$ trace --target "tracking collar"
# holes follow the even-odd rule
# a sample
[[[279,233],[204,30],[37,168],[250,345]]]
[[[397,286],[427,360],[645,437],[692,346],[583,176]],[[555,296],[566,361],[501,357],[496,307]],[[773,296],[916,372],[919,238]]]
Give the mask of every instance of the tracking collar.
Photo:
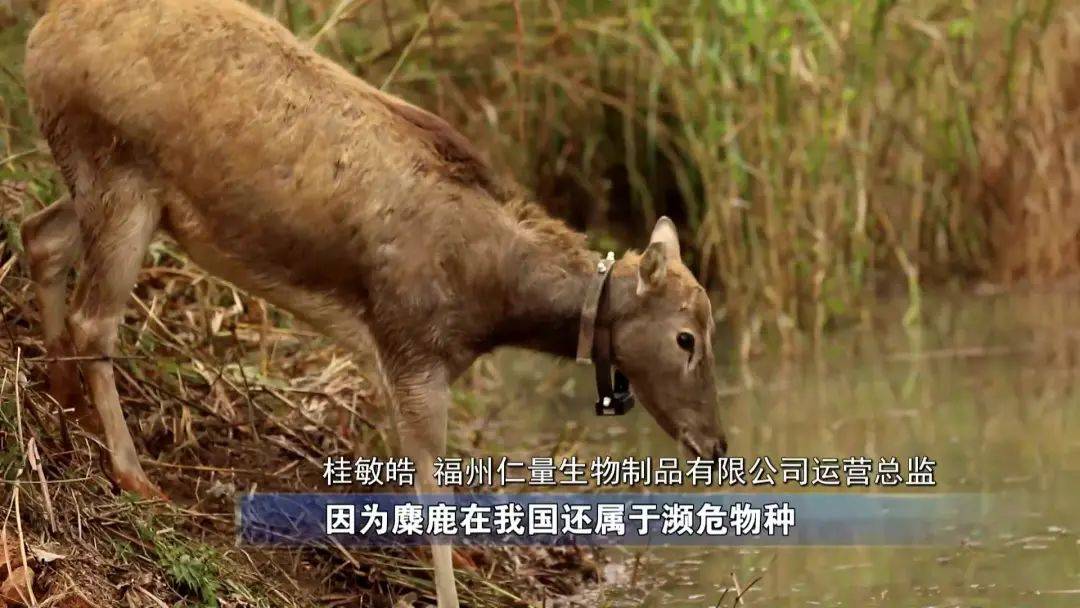
[[[623,415],[633,407],[634,401],[628,378],[612,366],[613,353],[610,326],[599,322],[599,311],[606,299],[608,279],[615,262],[614,253],[610,252],[598,262],[595,276],[588,287],[582,308],[577,351],[577,361],[583,363],[593,362],[594,366],[598,398],[595,407],[596,414],[601,416],[612,415]]]

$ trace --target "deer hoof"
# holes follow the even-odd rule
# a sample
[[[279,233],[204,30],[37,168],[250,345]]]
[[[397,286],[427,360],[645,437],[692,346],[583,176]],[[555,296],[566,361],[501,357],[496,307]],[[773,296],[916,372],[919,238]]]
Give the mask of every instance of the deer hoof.
[[[118,473],[115,480],[120,489],[137,495],[141,498],[147,500],[158,500],[169,502],[170,498],[154,484],[147,479],[144,474],[140,473]]]

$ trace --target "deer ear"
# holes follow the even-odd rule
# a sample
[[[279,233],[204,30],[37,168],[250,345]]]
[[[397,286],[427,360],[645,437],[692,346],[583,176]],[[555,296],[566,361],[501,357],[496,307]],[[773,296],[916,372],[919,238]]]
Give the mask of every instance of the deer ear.
[[[642,295],[659,287],[667,276],[668,256],[668,250],[665,244],[658,242],[652,242],[646,249],[640,259],[638,273],[637,295]]]
[[[661,216],[657,222],[652,232],[650,239],[650,245],[657,243],[661,243],[667,248],[667,253],[671,259],[680,259],[681,255],[677,231],[674,222],[666,216]]]

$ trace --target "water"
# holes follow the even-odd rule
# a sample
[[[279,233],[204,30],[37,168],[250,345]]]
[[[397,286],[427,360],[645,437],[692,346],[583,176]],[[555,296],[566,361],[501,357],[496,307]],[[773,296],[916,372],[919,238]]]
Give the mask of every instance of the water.
[[[743,598],[748,606],[1080,606],[1080,293],[1030,293],[931,299],[925,303],[921,323],[904,328],[901,308],[885,306],[857,327],[829,334],[815,354],[795,362],[764,358],[744,367],[722,363],[724,417],[734,453],[745,456],[930,456],[937,460],[938,490],[989,494],[1013,508],[1009,515],[989,516],[969,543],[961,546],[625,549],[608,550],[601,571],[602,584],[581,599],[588,606],[714,607],[728,589],[723,606],[731,606],[735,578],[742,590],[760,576]],[[464,404],[469,413],[456,422],[455,441],[479,452],[500,455],[657,456],[678,454],[675,446],[639,408],[621,420],[592,416],[590,370],[513,352],[488,362],[471,380],[489,400]]]

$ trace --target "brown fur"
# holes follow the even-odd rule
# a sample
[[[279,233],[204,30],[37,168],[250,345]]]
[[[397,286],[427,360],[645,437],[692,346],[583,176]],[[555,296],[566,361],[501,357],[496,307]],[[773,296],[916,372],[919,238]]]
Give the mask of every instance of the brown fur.
[[[288,310],[351,347],[374,338],[384,375],[392,388],[401,443],[418,464],[422,490],[431,490],[430,459],[444,451],[449,384],[480,354],[502,345],[527,346],[563,356],[573,355],[583,297],[600,257],[586,248],[585,238],[502,186],[468,141],[440,118],[379,91],[298,43],[284,28],[243,4],[226,0],[56,0],[28,38],[26,83],[41,127],[68,184],[72,196],[27,220],[26,233],[49,350],[104,357],[83,366],[91,398],[106,436],[115,477],[124,488],[152,495],[158,491],[143,473],[121,411],[108,357],[113,353],[117,325],[148,244],[157,228],[170,232],[200,266]],[[604,320],[612,324],[616,360],[660,425],[693,449],[710,455],[725,447],[715,414],[709,303],[702,289],[680,260],[673,226],[664,219],[642,257],[630,255],[616,266]],[[85,418],[95,418],[76,395],[78,379],[70,363],[55,363],[49,373],[54,396]],[[447,547],[434,553],[440,606],[457,606]],[[82,266],[69,317],[64,302],[64,272],[81,256]],[[700,346],[691,354],[680,350],[673,339],[680,330],[694,333]]]

